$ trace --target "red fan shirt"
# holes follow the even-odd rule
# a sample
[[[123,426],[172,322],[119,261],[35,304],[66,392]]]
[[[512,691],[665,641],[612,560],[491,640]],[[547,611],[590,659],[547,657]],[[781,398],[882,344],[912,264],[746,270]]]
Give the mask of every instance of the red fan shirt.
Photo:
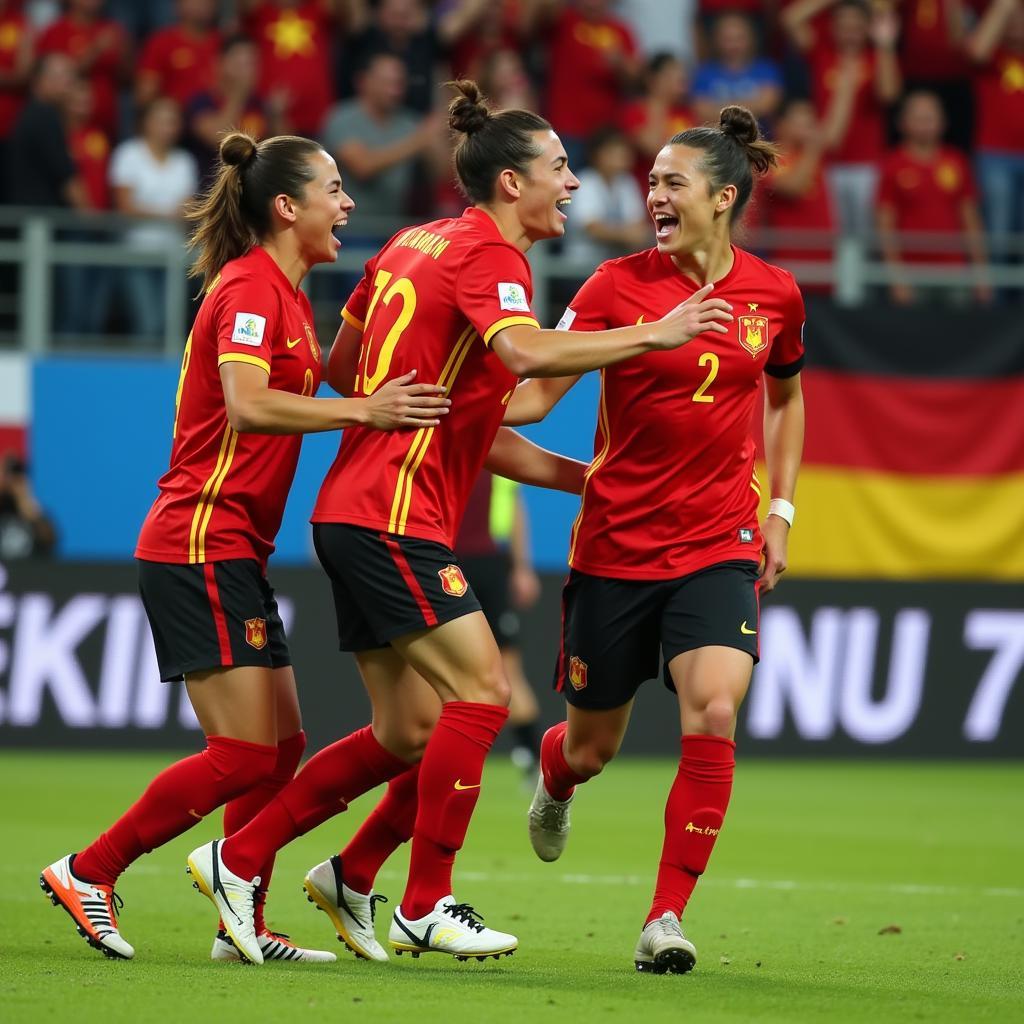
[[[650,108],[646,102],[639,100],[627,105],[623,111],[620,120],[620,127],[625,134],[637,144],[637,136],[647,127],[651,114]],[[670,109],[664,125],[664,142],[681,132],[698,125],[699,121],[693,111],[687,105],[677,104]],[[634,173],[644,193],[648,190],[652,159],[637,147],[637,154],[634,164]]]
[[[961,235],[964,229],[963,202],[977,198],[970,167],[964,155],[954,147],[942,146],[932,159],[922,160],[901,147],[888,154],[881,168],[878,202],[893,209],[897,231],[912,232],[938,232]],[[906,250],[901,256],[907,262],[960,262],[964,260],[964,251],[961,243],[941,250]]]
[[[882,158],[885,148],[885,107],[878,98],[875,89],[875,71],[877,59],[873,51],[865,50],[860,59],[859,82],[847,131],[839,146],[830,153],[829,160],[834,163],[874,163]],[[815,48],[810,56],[813,98],[819,117],[824,117],[830,107],[836,84],[840,55],[831,45],[823,43]]]
[[[789,164],[798,162],[800,154],[794,151],[785,153],[780,159],[778,168],[763,181],[767,196],[761,206],[764,225],[778,231],[795,230],[802,231],[831,232],[835,226],[831,200],[820,164],[815,170],[809,190],[800,196],[785,195],[773,189],[773,178]],[[772,246],[772,257],[777,260],[832,260],[831,240],[823,237],[816,243],[807,241],[779,246],[777,242]]]
[[[1014,53],[1007,50],[997,50],[987,63],[977,70],[975,80],[975,148],[1020,154],[1024,153],[1024,53]]]
[[[140,559],[181,564],[191,564],[251,557],[264,565],[273,548],[300,451],[302,436],[238,433],[228,422],[219,366],[232,361],[258,366],[268,372],[270,388],[308,396],[315,394],[321,378],[321,353],[314,331],[312,309],[303,291],[295,289],[266,251],[258,247],[226,265],[205,296],[186,346],[178,388],[170,467],[158,482],[159,495],[144,522],[135,554]]]
[[[616,62],[624,56],[635,56],[637,48],[632,32],[624,22],[611,18],[594,21],[583,18],[574,9],[565,9],[555,22],[550,35],[547,104],[548,117],[556,131],[573,137],[586,137],[603,125],[617,122],[619,109],[623,102],[623,91],[616,69]]]
[[[16,10],[8,10],[0,14],[0,72],[8,74],[15,70],[19,53],[26,35],[30,31],[26,15]],[[8,138],[25,100],[25,85],[16,87],[12,86],[0,86],[0,139]]]
[[[532,282],[530,267],[523,253],[502,238],[493,220],[482,210],[470,208],[460,218],[440,220],[401,232],[366,264],[365,275],[341,315],[364,333],[353,394],[370,395],[387,380],[417,369],[419,380],[444,385],[453,404],[439,426],[387,433],[354,426],[345,430],[339,452],[321,488],[311,521],[349,523],[438,542],[452,547],[472,487],[492,443],[517,380],[488,346],[494,334],[514,324],[539,325],[531,310]]]
[[[956,26],[950,22],[954,12],[947,0],[905,0],[900,9],[901,31],[901,69],[907,79],[933,81],[967,78],[970,70],[963,48],[956,38]],[[966,6],[978,6],[969,2]]]
[[[69,146],[71,154],[88,196],[90,209],[103,210],[111,208],[111,193],[108,177],[110,146],[107,136],[98,128],[92,125],[88,125],[72,130],[69,134]]]
[[[754,469],[755,444],[751,426],[764,372],[790,377],[802,367],[804,304],[792,275],[733,246],[734,264],[727,276],[715,284],[713,295],[732,303],[734,319],[727,334],[704,332],[676,351],[651,353],[603,369],[594,458],[586,474],[580,512],[571,532],[570,566],[588,574],[627,579],[672,579],[728,559],[759,561],[762,543],[758,520],[759,486]],[[654,249],[603,263],[572,300],[560,326],[585,331],[609,329],[658,319],[694,292],[697,286],[677,270],[670,258]]]
[[[282,89],[287,95],[285,115],[292,131],[315,137],[320,134],[326,114],[333,100],[329,42],[333,25],[331,14],[324,0],[309,0],[291,8],[264,1],[254,7],[244,18],[245,30],[260,46],[261,90],[265,98]]]
[[[147,39],[138,64],[139,79],[148,79],[156,81],[158,94],[172,98],[185,108],[193,98],[214,88],[214,71],[218,58],[221,39],[216,29],[197,34],[178,26],[171,26],[155,32]]]

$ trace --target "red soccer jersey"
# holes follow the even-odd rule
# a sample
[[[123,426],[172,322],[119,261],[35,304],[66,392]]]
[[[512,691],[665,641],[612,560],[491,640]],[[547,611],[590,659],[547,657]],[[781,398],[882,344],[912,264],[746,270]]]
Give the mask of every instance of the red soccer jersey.
[[[195,96],[214,88],[214,70],[219,56],[220,34],[214,29],[197,35],[177,25],[154,32],[147,40],[138,63],[138,75],[140,79],[156,80],[158,95],[173,97],[184,109]]]
[[[86,52],[94,52],[96,56],[86,74],[93,88],[95,120],[111,139],[115,137],[117,125],[117,91],[120,65],[128,45],[128,39],[124,31],[116,21],[103,19],[88,23],[81,23],[69,17],[62,17],[50,24],[40,36],[38,47],[39,56],[53,52],[66,54],[78,62]]]
[[[733,246],[734,264],[727,276],[715,284],[713,295],[731,302],[735,319],[727,334],[704,332],[677,350],[646,354],[603,369],[594,459],[588,469],[579,514],[572,530],[569,559],[571,567],[589,574],[622,579],[666,579],[682,576],[727,559],[759,561],[762,543],[758,520],[759,486],[754,469],[755,445],[751,425],[764,371],[790,377],[802,366],[804,305],[792,275]],[[694,292],[697,286],[677,270],[670,258],[654,249],[603,263],[575,296],[561,324],[575,330],[602,330],[658,319]]]
[[[902,147],[888,154],[881,168],[878,202],[893,209],[897,231],[910,232],[940,232],[950,234],[963,234],[962,208],[964,201],[977,199],[969,164],[962,153],[952,147],[942,146],[932,160],[921,160]],[[907,262],[961,262],[964,258],[963,244],[952,247],[946,245],[942,251],[907,250],[901,257]]]
[[[384,433],[357,427],[345,429],[339,452],[321,488],[311,521],[348,523],[439,542],[452,548],[470,491],[494,439],[517,380],[488,346],[497,331],[515,324],[539,325],[531,310],[532,278],[526,256],[502,237],[491,217],[472,207],[459,218],[437,221],[399,233],[366,266],[365,275],[341,314],[363,334],[354,394],[369,395],[387,380],[417,369],[418,380],[446,385],[452,406],[438,427]]]
[[[859,82],[847,131],[839,146],[829,154],[831,163],[874,163],[882,158],[885,147],[885,108],[878,98],[875,89],[876,54],[867,49],[860,58]],[[836,84],[840,54],[829,44],[822,43],[812,51],[810,58],[813,98],[819,117],[824,117],[829,109]]]
[[[907,79],[935,81],[966,78],[969,74],[969,66],[963,49],[956,37],[956,26],[949,21],[953,12],[946,0],[905,0],[900,11],[901,27],[901,68]],[[977,6],[969,2],[966,6]]]
[[[29,28],[26,16],[21,11],[9,10],[0,15],[0,72],[9,73],[15,70],[19,52]],[[0,87],[0,139],[8,138],[25,98],[25,85],[17,87],[11,86]]]
[[[800,152],[788,152],[780,159],[779,168],[765,179],[766,198],[761,207],[765,226],[781,232],[789,230],[829,232],[835,228],[831,200],[820,164],[816,169],[809,190],[801,196],[784,195],[774,190],[772,185],[775,175],[789,164],[798,162]],[[807,242],[780,244],[777,240],[772,247],[772,257],[777,260],[832,260],[831,241],[824,237],[815,244]]]
[[[618,121],[617,113],[623,102],[623,92],[615,67],[615,61],[625,55],[635,55],[637,48],[633,35],[625,23],[613,18],[591,21],[583,18],[575,10],[567,9],[556,19],[550,36],[547,101],[548,117],[556,131],[573,137],[586,137],[603,125]]]
[[[288,98],[285,115],[293,131],[315,137],[320,134],[324,119],[333,99],[329,43],[333,21],[327,4],[320,0],[307,0],[296,7],[282,7],[272,2],[260,2],[246,15],[244,23],[247,33],[260,45],[261,90],[264,96],[283,89]]]
[[[250,557],[264,565],[273,548],[300,451],[302,435],[273,435],[236,432],[228,422],[219,366],[232,361],[260,366],[270,374],[270,388],[308,396],[315,394],[321,378],[321,352],[314,333],[312,309],[303,291],[295,289],[264,249],[258,247],[226,265],[205,296],[186,346],[179,383],[170,467],[157,483],[160,492],[143,525],[135,554],[140,559],[181,564],[191,564]]]
[[[975,139],[976,148],[1019,154],[1024,153],[1024,53],[1015,53],[1002,49],[996,52],[985,65],[978,69],[975,80],[975,114],[976,118]]]
[[[90,125],[72,130],[69,135],[69,145],[71,154],[86,191],[91,209],[98,210],[111,209],[110,187],[108,176],[110,145],[106,135],[99,128]]]

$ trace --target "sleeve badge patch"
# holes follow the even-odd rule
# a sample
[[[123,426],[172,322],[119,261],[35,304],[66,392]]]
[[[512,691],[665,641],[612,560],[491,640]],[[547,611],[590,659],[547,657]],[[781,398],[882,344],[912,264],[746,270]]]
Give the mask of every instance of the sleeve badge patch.
[[[257,347],[262,344],[266,327],[266,318],[253,313],[241,312],[236,313],[231,339],[233,343]]]
[[[554,329],[559,330],[566,331],[570,330],[577,314],[571,307],[567,307],[561,318]]]
[[[520,284],[503,282],[498,284],[498,293],[500,309],[510,311],[527,313],[531,312],[525,289]]]

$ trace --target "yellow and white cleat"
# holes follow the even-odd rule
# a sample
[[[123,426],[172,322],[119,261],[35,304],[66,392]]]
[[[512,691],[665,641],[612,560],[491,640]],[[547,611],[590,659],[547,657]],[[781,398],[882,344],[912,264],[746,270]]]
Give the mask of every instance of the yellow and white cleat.
[[[376,903],[387,901],[386,897],[372,893],[363,895],[344,884],[341,856],[335,855],[310,870],[305,877],[303,885],[308,900],[328,915],[340,940],[356,957],[377,962],[388,962],[388,954],[376,938],[374,928]]]
[[[187,871],[192,877],[194,887],[213,902],[226,931],[243,960],[255,964],[263,964],[263,954],[256,935],[254,919],[254,899],[260,880],[258,875],[252,880],[245,880],[231,872],[224,863],[220,851],[223,840],[215,840],[192,851],[187,860]]]
[[[389,944],[398,955],[409,951],[415,959],[422,953],[433,952],[447,953],[462,962],[474,957],[481,962],[488,957],[512,956],[518,946],[518,939],[513,935],[488,928],[483,925],[481,916],[469,905],[456,903],[454,897],[450,895],[439,899],[433,911],[418,920],[405,919],[400,906],[395,910],[389,934]]]

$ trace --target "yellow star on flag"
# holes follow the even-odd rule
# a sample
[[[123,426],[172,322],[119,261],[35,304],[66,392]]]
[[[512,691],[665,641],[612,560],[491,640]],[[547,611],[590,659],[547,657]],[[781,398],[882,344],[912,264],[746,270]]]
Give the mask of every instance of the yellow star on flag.
[[[300,16],[292,10],[281,11],[280,17],[267,26],[266,35],[273,42],[276,58],[285,59],[294,56],[309,56],[315,53],[314,37],[315,23]]]

